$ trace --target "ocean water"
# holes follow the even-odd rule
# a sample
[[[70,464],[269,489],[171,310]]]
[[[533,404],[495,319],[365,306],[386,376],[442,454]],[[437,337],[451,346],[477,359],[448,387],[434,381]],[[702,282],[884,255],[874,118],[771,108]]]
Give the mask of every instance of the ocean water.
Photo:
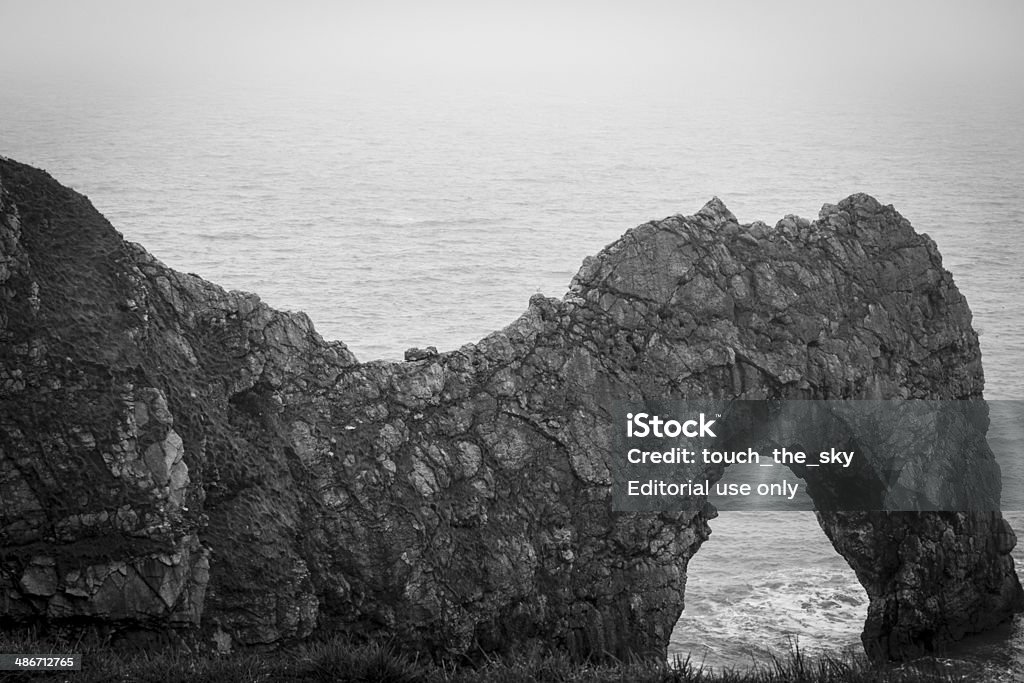
[[[582,260],[639,223],[677,213],[691,214],[717,194],[741,220],[774,222],[789,213],[814,218],[821,205],[863,190],[898,208],[919,230],[932,235],[972,308],[981,338],[989,398],[1024,399],[1024,277],[1024,94],[985,87],[941,91],[833,88],[811,96],[779,90],[729,92],[682,82],[640,83],[612,88],[575,84],[418,83],[395,80],[386,83],[346,81],[290,86],[270,83],[172,86],[62,84],[60,88],[14,85],[0,97],[0,154],[41,167],[89,197],[118,229],[169,265],[231,288],[257,292],[274,307],[308,312],[323,337],[344,340],[360,359],[399,359],[408,346],[455,348],[512,322],[535,292],[561,297]],[[767,653],[785,653],[793,641],[808,652],[857,648],[866,606],[864,591],[817,527],[812,513],[724,513],[712,523],[713,535],[690,564],[686,606],[669,651],[713,667],[744,666]],[[970,642],[951,656],[996,680],[1009,680],[1024,673],[1024,627],[1018,621],[1004,632]],[[1024,513],[1007,514],[1016,529],[1024,529]]]

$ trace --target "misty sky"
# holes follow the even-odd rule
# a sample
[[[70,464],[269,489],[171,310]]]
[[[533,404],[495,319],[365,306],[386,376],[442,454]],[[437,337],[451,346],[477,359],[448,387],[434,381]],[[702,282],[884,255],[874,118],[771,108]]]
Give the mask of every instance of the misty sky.
[[[675,0],[499,2],[469,1],[378,0],[363,2],[212,2],[148,2],[140,0],[0,0],[0,72],[7,77],[99,79],[110,78],[282,78],[327,77],[337,74],[449,77],[582,76],[622,79],[685,73],[698,79],[735,81],[781,79],[812,83],[859,79],[1014,82],[1024,78],[1024,3],[1019,0],[902,0],[843,2],[816,0],[722,0],[704,3]]]

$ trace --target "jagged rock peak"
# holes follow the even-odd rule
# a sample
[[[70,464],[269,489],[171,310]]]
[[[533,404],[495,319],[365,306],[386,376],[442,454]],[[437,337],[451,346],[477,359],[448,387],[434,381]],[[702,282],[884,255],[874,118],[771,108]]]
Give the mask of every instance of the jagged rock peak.
[[[710,219],[712,224],[716,225],[724,223],[736,223],[738,222],[734,214],[728,209],[723,201],[718,196],[714,196],[697,212],[696,216],[704,217]]]

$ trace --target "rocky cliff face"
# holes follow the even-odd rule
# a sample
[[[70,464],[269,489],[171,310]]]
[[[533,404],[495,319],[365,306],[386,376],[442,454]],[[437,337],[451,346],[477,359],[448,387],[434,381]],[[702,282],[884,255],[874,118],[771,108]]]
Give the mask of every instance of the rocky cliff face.
[[[273,311],[252,294],[230,292],[167,268],[137,245],[126,242],[88,202],[41,172],[0,157],[0,614],[6,622],[92,623],[98,628],[190,631],[224,646],[274,643],[323,629],[394,636],[407,646],[439,654],[494,650],[538,640],[581,656],[662,655],[682,609],[688,561],[708,536],[713,510],[653,514],[613,512],[609,483],[611,398],[980,398],[984,381],[969,311],[929,238],[917,234],[897,212],[862,194],[825,207],[815,223],[788,216],[775,226],[741,225],[717,199],[690,217],[677,216],[639,226],[584,264],[562,300],[533,296],[525,313],[505,329],[450,353],[413,352],[406,363],[359,363],[341,342],[324,342],[304,315]],[[1009,553],[1016,538],[998,513],[833,513],[818,515],[828,537],[855,569],[871,600],[863,641],[872,656],[901,658],[1005,621],[1023,602]]]

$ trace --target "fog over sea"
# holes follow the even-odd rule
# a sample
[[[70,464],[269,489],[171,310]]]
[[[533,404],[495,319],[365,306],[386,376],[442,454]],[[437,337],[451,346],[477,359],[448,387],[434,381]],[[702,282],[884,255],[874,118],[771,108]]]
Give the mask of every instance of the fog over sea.
[[[679,78],[605,86],[600,80],[521,88],[480,78],[431,84],[413,79],[341,79],[284,86],[280,82],[149,86],[143,81],[100,86],[71,80],[56,87],[21,82],[0,94],[0,154],[43,168],[85,195],[130,240],[139,242],[164,263],[232,289],[252,290],[274,307],[307,312],[324,338],[344,340],[360,359],[400,359],[406,347],[433,345],[448,351],[512,322],[536,292],[561,297],[582,260],[639,223],[677,213],[691,214],[717,194],[743,223],[759,219],[772,224],[789,213],[815,218],[821,205],[863,191],[896,208],[919,230],[932,236],[971,307],[981,339],[989,398],[1024,399],[1024,92],[967,84],[957,89],[830,86],[812,96],[771,90],[717,88]],[[793,640],[805,651],[857,648],[867,600],[849,567],[832,549],[811,513],[724,513],[712,523],[713,535],[690,564],[684,612],[669,651],[711,666],[745,666],[769,652],[784,653]],[[1019,622],[1002,633],[969,643],[950,657],[974,663],[991,680],[1010,680],[1024,670],[1024,627]],[[1016,530],[1024,531],[1024,513],[1007,514]]]

